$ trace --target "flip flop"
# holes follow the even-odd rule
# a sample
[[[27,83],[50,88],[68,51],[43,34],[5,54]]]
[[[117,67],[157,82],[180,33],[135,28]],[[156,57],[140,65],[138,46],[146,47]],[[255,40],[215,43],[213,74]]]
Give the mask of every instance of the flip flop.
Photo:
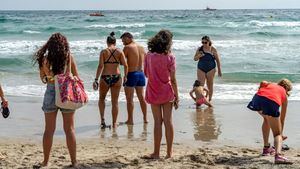
[[[1,106],[2,111],[1,112],[4,118],[8,118],[10,114],[9,108],[7,107],[3,107],[3,103],[2,101]]]
[[[282,150],[285,151],[289,150],[290,149],[288,145],[284,144],[282,146]]]

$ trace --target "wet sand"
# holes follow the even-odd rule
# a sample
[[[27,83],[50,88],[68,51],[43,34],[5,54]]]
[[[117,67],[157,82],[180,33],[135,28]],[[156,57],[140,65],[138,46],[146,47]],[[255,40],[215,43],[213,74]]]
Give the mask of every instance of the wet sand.
[[[99,130],[99,115],[96,102],[92,102],[87,106],[81,109],[76,112],[76,134],[78,142],[78,159],[80,163],[79,168],[273,168],[273,157],[260,157],[262,143],[261,132],[261,124],[262,120],[257,113],[247,110],[246,105],[247,101],[221,101],[216,100],[214,109],[207,109],[195,110],[191,102],[182,102],[180,109],[174,112],[173,120],[175,129],[174,150],[174,158],[165,160],[151,161],[142,159],[141,156],[151,153],[152,149],[153,125],[150,107],[148,111],[149,124],[145,125],[142,121],[142,116],[138,107],[135,110],[135,126],[120,125],[116,130],[109,129],[103,130]],[[42,160],[42,147],[41,143],[44,126],[44,118],[41,109],[41,98],[25,98],[9,97],[11,112],[10,118],[6,119],[0,118],[0,168],[30,168]],[[290,166],[275,166],[278,168],[300,168],[300,146],[298,142],[300,140],[299,125],[300,120],[298,110],[299,102],[290,102],[286,122],[285,134],[289,137],[285,143],[289,145],[292,149],[284,153],[297,163]],[[63,168],[69,165],[70,162],[64,139],[64,134],[62,128],[62,118],[58,114],[57,127],[51,160],[51,168]],[[126,120],[126,110],[125,103],[120,102],[120,108],[119,121],[122,122]],[[110,107],[108,104],[106,116],[107,123],[111,122],[110,113]],[[161,157],[165,157],[165,142],[163,138],[162,145],[163,143]],[[270,142],[274,141],[270,138]]]

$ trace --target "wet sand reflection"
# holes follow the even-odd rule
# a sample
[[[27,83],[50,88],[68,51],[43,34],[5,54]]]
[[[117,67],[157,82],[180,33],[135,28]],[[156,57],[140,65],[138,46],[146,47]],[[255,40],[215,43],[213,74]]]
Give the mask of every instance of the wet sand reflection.
[[[212,108],[207,108],[203,109],[196,109],[196,111],[192,114],[192,118],[194,125],[194,136],[195,140],[198,140],[208,142],[213,140],[217,140],[219,135],[221,134],[220,126],[221,125],[217,124]]]

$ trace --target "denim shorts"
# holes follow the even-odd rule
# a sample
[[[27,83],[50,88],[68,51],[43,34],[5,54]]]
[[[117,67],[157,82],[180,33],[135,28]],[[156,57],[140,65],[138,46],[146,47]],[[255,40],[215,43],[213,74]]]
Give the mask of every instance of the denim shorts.
[[[75,110],[67,109],[60,108],[55,105],[55,85],[53,84],[47,84],[47,88],[45,93],[44,96],[43,104],[42,109],[45,113],[56,112],[58,111],[58,108],[61,112],[65,113],[68,113],[75,112]]]

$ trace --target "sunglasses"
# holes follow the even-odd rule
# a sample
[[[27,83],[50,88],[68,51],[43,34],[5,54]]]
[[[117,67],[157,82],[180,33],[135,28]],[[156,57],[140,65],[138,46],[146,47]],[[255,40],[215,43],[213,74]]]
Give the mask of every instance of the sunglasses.
[[[202,41],[202,44],[208,44],[208,42],[206,41]]]

